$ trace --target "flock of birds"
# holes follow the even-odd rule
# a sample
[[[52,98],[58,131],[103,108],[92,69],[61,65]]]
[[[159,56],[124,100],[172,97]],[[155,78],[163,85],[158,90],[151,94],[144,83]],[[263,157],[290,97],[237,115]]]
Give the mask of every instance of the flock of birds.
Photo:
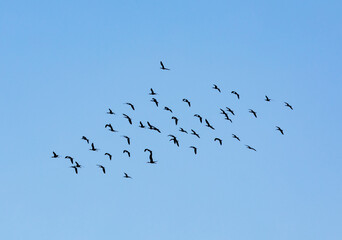
[[[220,114],[224,115],[224,119],[228,121],[233,122],[229,116],[230,114],[234,116],[235,114],[231,108],[227,107],[224,109],[220,108]],[[64,158],[69,160],[73,166],[69,167],[73,169],[77,175],[79,170],[82,166],[70,156],[65,156]],[[157,127],[152,125],[148,120],[147,122],[147,126],[142,123],[140,120],[138,127],[147,129],[161,133],[161,132]],[[209,121],[198,114],[194,114],[194,117],[198,119],[201,124],[205,122],[204,126],[214,130],[216,129],[209,123]],[[89,139],[85,135],[80,138],[92,147],[88,150],[96,152],[100,149],[96,148],[94,143],[90,143]],[[159,107],[159,103],[155,96],[158,95],[151,87],[149,95],[153,96],[150,100],[156,105],[154,106]],[[148,164],[155,164],[158,162],[153,160],[153,153],[151,149],[145,148],[144,151],[149,153],[149,157]],[[172,142],[178,147],[180,146],[178,138],[174,135],[170,134],[167,136],[171,138],[168,140]],[[109,123],[104,126],[111,132],[119,132]],[[127,119],[128,123],[133,126],[132,118],[126,114],[122,114],[123,118]],[[190,135],[200,138],[200,136],[194,129],[190,129]],[[224,144],[221,138],[216,137],[213,142],[218,142],[219,146],[220,145]],[[97,164],[97,166],[105,175],[106,169],[103,165]],[[221,94],[221,89],[214,83],[212,89],[213,89]],[[253,109],[249,109],[249,113],[251,113],[253,117],[257,118],[257,113]],[[280,132],[283,136],[285,131],[277,125],[275,130]],[[174,120],[174,124],[178,127],[178,119],[175,115],[170,118]],[[182,101],[187,104],[188,107],[191,107],[191,103],[188,99],[184,98]],[[197,147],[193,146],[188,146],[194,151],[192,152],[196,155],[198,151]],[[160,61],[160,69],[165,70],[171,70],[165,67],[162,61]],[[121,136],[126,139],[128,145],[131,145],[131,140],[129,136]],[[124,103],[129,106],[135,112],[135,107],[131,102]],[[235,90],[230,93],[236,95],[237,99],[240,100],[240,95]],[[294,108],[288,103],[284,102],[284,106],[292,110]],[[108,157],[109,160],[112,160],[112,154],[107,152],[103,154]],[[179,131],[180,132],[185,134],[189,134],[189,133],[180,126]],[[54,150],[53,153],[52,158],[61,158]],[[123,150],[123,154],[127,154],[128,157],[131,157],[131,153],[127,150]],[[269,102],[273,101],[266,94],[264,101]],[[254,151],[258,151],[249,145],[245,145],[247,149]],[[173,112],[169,107],[165,106],[163,110],[173,113]],[[116,115],[109,107],[107,114],[112,115]],[[238,141],[241,139],[236,135],[232,133],[232,137]],[[133,178],[124,172],[123,178]]]

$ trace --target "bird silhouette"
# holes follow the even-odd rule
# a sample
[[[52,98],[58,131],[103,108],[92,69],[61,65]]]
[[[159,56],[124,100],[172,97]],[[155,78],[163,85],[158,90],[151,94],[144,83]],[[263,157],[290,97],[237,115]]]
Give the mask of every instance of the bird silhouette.
[[[248,145],[245,145],[247,148],[251,150],[256,151],[256,149]]]
[[[106,173],[105,167],[101,165],[97,164],[98,167],[101,168],[104,174]]]
[[[169,68],[165,68],[163,63],[164,62],[160,61],[160,65],[161,65],[160,69],[165,70],[171,70]]]
[[[149,95],[157,95],[157,92],[156,94],[152,88],[150,88],[150,92]]]
[[[94,147],[94,143],[91,144],[91,149],[88,150],[94,151],[98,151],[98,149]]]
[[[178,118],[174,116],[170,119],[173,119],[175,121],[175,125],[179,124],[178,123]]]
[[[128,174],[124,172],[124,176],[122,177],[127,178],[131,178],[132,180],[132,177],[128,175]]]
[[[127,150],[123,150],[123,153],[127,153],[128,157],[130,157],[131,156],[129,151]]]
[[[236,95],[238,99],[240,99],[240,95],[235,91],[231,91],[231,93]]]
[[[189,100],[185,98],[182,100],[182,101],[187,103],[190,108],[191,106],[191,104]]]
[[[179,131],[184,133],[188,134],[188,132],[182,128],[180,128]]]
[[[131,103],[124,103],[128,105],[133,109],[131,110],[135,110],[134,105]]]
[[[214,83],[212,88],[219,91],[221,93],[220,87],[219,89],[218,86],[215,84]]]
[[[71,163],[72,165],[73,163],[73,158],[70,156],[65,156],[65,159],[69,159]]]
[[[190,146],[190,149],[191,147],[194,151],[195,156],[197,153],[197,148],[193,146]]]
[[[147,123],[149,127],[149,129],[157,131],[157,132],[161,133],[161,131],[159,129],[152,125],[147,121]]]
[[[222,145],[222,140],[219,138],[215,138],[214,141],[219,141],[219,144]]]
[[[227,113],[222,109],[219,110],[221,110],[221,114],[225,115],[225,120],[229,120],[231,123],[232,121],[229,117]]]
[[[140,127],[141,128],[145,128],[145,127],[141,121],[140,122],[139,128]]]
[[[265,97],[265,101],[270,102],[271,100],[266,94]]]
[[[232,137],[238,140],[239,141],[240,141],[239,137],[238,137],[234,134],[232,134]]]
[[[82,164],[81,166],[76,160],[75,163],[75,164],[77,168],[82,168]]]
[[[176,144],[179,148],[179,142],[177,138],[173,135],[167,135],[172,138],[169,140],[174,142],[174,144]]]
[[[212,129],[213,130],[215,130],[215,128],[211,125],[210,124],[206,118],[205,120],[207,128],[208,127]]]
[[[84,140],[89,144],[89,139],[84,136],[83,135],[81,139]]]
[[[281,134],[284,135],[284,133],[282,129],[278,126],[276,126],[276,130],[280,131]]]
[[[152,98],[151,102],[154,102],[158,108],[158,106],[159,102],[154,98]]]
[[[151,150],[146,148],[144,151],[144,152],[148,151],[150,153],[149,156],[149,162],[146,162],[152,164],[156,164],[156,162],[158,162],[153,160],[152,151]]]
[[[103,155],[107,155],[109,158],[109,160],[112,160],[112,155],[110,153],[106,153]]]
[[[191,134],[197,136],[199,139],[200,137],[192,128],[191,130]]]
[[[228,107],[226,107],[227,111],[228,111],[233,115],[235,115],[233,110]]]
[[[114,132],[119,132],[115,130],[114,130],[111,124],[109,124],[111,123],[107,124],[106,123],[105,128],[109,128],[109,131]]]
[[[59,158],[59,155],[57,154],[53,151],[53,156],[50,158]]]
[[[121,136],[125,138],[126,138],[128,145],[130,145],[130,137],[126,136]]]
[[[231,122],[232,124],[232,121],[227,114],[226,116],[225,114],[225,120],[227,120]]]
[[[114,115],[115,113],[109,108],[108,112],[107,113],[107,114]]]
[[[199,118],[201,124],[202,122],[202,117],[198,114],[193,115],[198,118]]]
[[[257,115],[255,111],[251,109],[249,109],[249,112],[253,114],[256,119],[257,117]]]
[[[289,103],[285,102],[284,102],[286,107],[289,107],[292,111],[293,109],[293,108]]]
[[[78,174],[78,170],[76,166],[70,166],[70,168],[73,168],[76,174]]]
[[[129,115],[124,114],[123,113],[124,119],[125,117],[132,126],[132,121],[130,117],[128,116]]]
[[[164,110],[169,111],[172,113],[172,110],[170,108],[166,107],[164,107]]]

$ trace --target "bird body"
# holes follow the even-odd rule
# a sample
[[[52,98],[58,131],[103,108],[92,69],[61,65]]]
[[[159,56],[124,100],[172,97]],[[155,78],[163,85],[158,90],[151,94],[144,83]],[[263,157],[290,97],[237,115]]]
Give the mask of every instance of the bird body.
[[[129,115],[124,114],[123,113],[124,119],[125,117],[132,126],[132,121],[130,117],[128,116]]]
[[[284,102],[286,107],[289,107],[292,111],[293,109],[293,108],[289,103],[285,102]]]
[[[238,99],[240,99],[240,95],[235,91],[231,91],[231,93],[236,95]]]
[[[54,152],[53,151],[53,156],[50,158],[59,158],[59,155]]]
[[[232,137],[238,140],[239,141],[240,141],[239,137],[238,137],[234,134],[232,134]]]
[[[190,149],[191,147],[194,151],[195,156],[197,153],[197,148],[193,146],[190,146]]]
[[[134,105],[131,103],[124,103],[128,105],[133,109],[131,110],[135,110]]]
[[[193,115],[198,118],[199,118],[201,124],[202,122],[202,117],[198,114]]]
[[[73,158],[69,156],[65,156],[65,159],[69,159],[71,163],[72,165],[73,163]]]
[[[190,108],[191,106],[191,104],[189,100],[184,98],[182,101],[187,103]]]
[[[133,178],[130,176],[126,173],[125,172],[123,177],[126,178]]]
[[[219,138],[215,138],[214,141],[219,141],[219,144],[222,145],[222,140]]]
[[[179,131],[184,133],[188,134],[188,132],[182,128],[181,127]]]
[[[219,87],[215,84],[213,84],[213,89],[218,90],[218,92],[222,93],[221,92],[220,88],[217,88]]]
[[[107,155],[109,158],[109,160],[112,160],[112,155],[110,153],[106,153],[103,155]]]
[[[271,100],[266,94],[265,97],[265,101],[270,102]]]
[[[282,129],[278,126],[276,126],[276,130],[278,130],[283,136],[284,134],[283,129]]]
[[[127,150],[123,150],[123,153],[127,153],[128,157],[130,157],[130,152]]]
[[[159,102],[154,98],[152,98],[151,102],[154,102],[158,108],[158,106]]]
[[[83,135],[81,139],[84,140],[89,144],[89,139],[84,136]]]
[[[164,107],[164,110],[168,111],[172,113],[172,110],[170,108],[166,107]]]
[[[210,124],[206,118],[205,120],[207,128],[208,127],[212,129],[213,130],[215,130],[215,128],[211,125]]]
[[[130,145],[130,137],[126,136],[121,136],[125,138],[126,138],[128,145]]]
[[[101,165],[96,165],[100,168],[101,168],[104,174],[106,173],[105,167]]]
[[[175,121],[175,125],[179,124],[178,123],[178,118],[174,116],[170,119],[173,119]]]
[[[251,150],[256,151],[256,149],[248,145],[245,145],[247,148]]]
[[[150,88],[150,92],[149,95],[157,95],[157,92],[156,94],[152,88]]]
[[[160,61],[160,65],[161,65],[160,69],[165,70],[171,70],[169,68],[165,68],[163,63],[164,62]]]
[[[107,114],[114,115],[115,113],[109,108],[108,112],[107,113]]]
[[[200,137],[192,128],[191,130],[191,134],[197,136],[199,139]]]
[[[251,109],[249,109],[249,112],[253,114],[256,119],[257,117],[257,115],[255,111]]]
[[[91,149],[88,150],[94,151],[98,151],[97,147],[96,149],[93,142],[91,145]]]

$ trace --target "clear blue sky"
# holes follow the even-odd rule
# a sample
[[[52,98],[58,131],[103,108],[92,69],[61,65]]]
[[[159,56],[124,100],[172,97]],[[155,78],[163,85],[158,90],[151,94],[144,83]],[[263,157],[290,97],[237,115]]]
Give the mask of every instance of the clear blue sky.
[[[342,1],[154,1],[0,1],[0,106],[1,112],[0,239],[157,239],[172,240],[194,239],[251,240],[342,239],[342,194],[341,111]],[[149,100],[148,92],[151,86],[157,91],[161,106],[169,106],[180,119],[179,124],[188,130],[192,128],[199,132],[201,139],[180,135],[173,123],[170,113],[157,108]],[[76,176],[65,158],[51,159],[52,150],[63,156],[71,155],[84,166]],[[228,106],[237,111],[232,124],[223,120],[218,108]],[[162,130],[162,135],[136,127],[139,120],[151,122]],[[213,131],[204,127],[193,117],[193,113],[200,113],[209,119],[217,130]],[[88,151],[89,146],[80,140],[82,134],[95,142],[100,151],[96,153]],[[157,165],[146,164],[149,154],[142,152],[145,147],[152,148]],[[179,136],[181,147],[177,147],[168,141],[167,133]],[[104,129],[104,125],[110,122],[121,132],[113,134]],[[130,126],[122,117],[123,112],[133,117],[134,126]],[[159,69],[160,59],[173,70],[167,72]],[[181,100],[186,96],[194,105],[189,110]],[[132,145],[128,147],[121,135],[131,135]],[[200,153],[195,157],[188,145],[196,145]],[[132,152],[131,160],[121,153],[124,147]],[[135,113],[123,104],[128,101],[136,105]],[[248,112],[249,108],[255,109],[259,117],[255,120]],[[214,136],[223,138],[223,147],[213,142]],[[234,89],[242,95],[240,102],[230,93]],[[106,176],[95,166],[102,163],[107,169]],[[213,82],[222,89],[221,95],[211,89]],[[277,124],[285,130],[284,137],[274,130]],[[111,162],[103,155],[106,150],[114,155]],[[293,105],[294,112],[283,106],[284,100]],[[265,93],[275,101],[269,103],[263,101]],[[105,115],[108,107],[112,108],[116,116]],[[257,152],[249,151],[243,144],[248,144],[256,148]],[[241,139],[241,144],[230,136],[236,133]],[[134,179],[123,179],[123,172],[130,174]]]

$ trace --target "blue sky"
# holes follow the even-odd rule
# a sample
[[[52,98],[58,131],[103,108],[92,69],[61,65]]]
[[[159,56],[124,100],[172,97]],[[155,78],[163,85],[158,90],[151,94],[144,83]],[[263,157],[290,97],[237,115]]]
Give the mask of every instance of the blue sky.
[[[341,113],[339,109],[341,104],[342,3],[338,1],[168,1],[1,1],[0,6],[0,66],[1,146],[0,239],[247,239],[341,239],[342,212]],[[182,135],[174,125],[170,113],[154,106],[148,93],[152,86],[157,93],[161,106],[169,106],[179,118],[179,124],[188,130],[192,128],[199,132],[201,139]],[[52,150],[63,156],[71,155],[84,166],[76,176],[65,158],[51,159]],[[230,106],[236,113],[232,124],[224,121],[218,108]],[[136,127],[140,120],[149,121],[163,131],[159,134]],[[204,116],[216,127],[215,131],[205,128],[193,116],[196,112]],[[82,135],[87,136],[101,150],[97,153],[89,152],[88,145],[80,140]],[[149,154],[142,152],[145,147],[152,148],[157,165],[146,164]],[[181,147],[177,147],[168,141],[167,133],[179,136]],[[121,117],[122,112],[130,115],[135,123],[131,126]],[[120,132],[113,134],[103,128],[109,122]],[[158,66],[161,59],[172,71],[161,71]],[[130,135],[133,143],[128,147],[121,135]],[[132,151],[131,160],[121,153],[123,148]],[[95,166],[100,162],[107,170],[106,176]],[[110,106],[118,114],[112,117],[105,114]],[[190,109],[181,101],[185,97],[193,102]],[[210,88],[215,83],[222,89],[221,95]],[[284,137],[275,131],[275,126],[281,126],[285,132]],[[212,141],[214,137],[223,138],[223,147]],[[197,145],[199,154],[193,155],[189,145]],[[250,107],[258,113],[257,120],[248,113]],[[265,93],[274,100],[270,104],[263,101]],[[111,162],[103,155],[106,151],[114,154]],[[239,102],[231,93],[233,89],[242,96]],[[241,138],[241,144],[230,137],[233,132]],[[294,112],[283,106],[285,100],[294,107]],[[256,148],[257,152],[246,150],[244,143]],[[123,104],[129,101],[135,105],[136,111]],[[127,172],[134,179],[123,179],[123,172]]]

